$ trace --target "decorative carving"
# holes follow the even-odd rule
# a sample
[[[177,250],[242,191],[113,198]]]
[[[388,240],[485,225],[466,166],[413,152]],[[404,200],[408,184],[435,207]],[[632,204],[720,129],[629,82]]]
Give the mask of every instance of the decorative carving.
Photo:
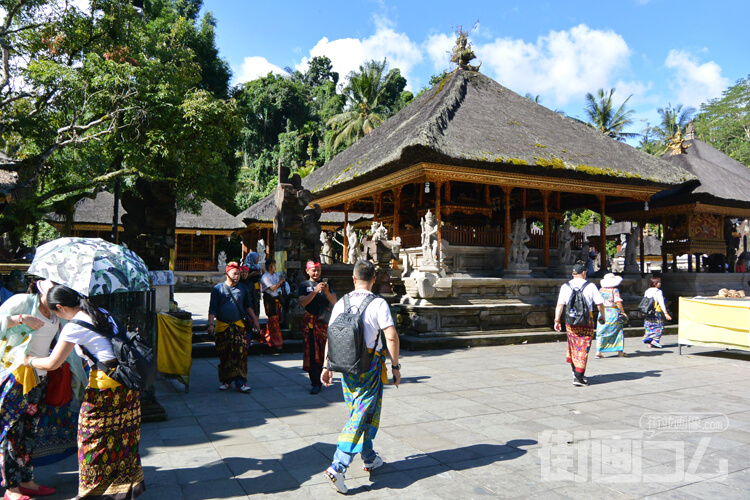
[[[468,40],[468,32],[465,32],[460,25],[458,32],[456,32],[457,36],[456,43],[454,47],[450,61],[458,65],[458,68],[462,70],[473,71],[478,71],[482,63],[476,66],[468,64],[476,57]]]
[[[558,258],[560,267],[566,267],[570,264],[572,256],[571,245],[573,237],[570,227],[570,223],[567,217],[559,228],[558,233]]]
[[[331,236],[325,231],[321,231],[320,235],[320,239],[322,246],[320,257],[320,262],[323,264],[333,264],[333,247],[331,241]]]
[[[360,242],[357,234],[355,229],[350,225],[352,224],[347,224],[346,230],[346,234],[348,246],[348,257],[347,264],[355,264],[361,257]]]
[[[256,251],[259,255],[257,264],[262,268],[265,266],[265,262],[267,254],[267,251],[265,242],[263,239],[259,239],[256,245]]]
[[[682,154],[686,154],[687,149],[693,145],[689,144],[684,144],[684,139],[683,139],[681,131],[678,130],[671,140],[669,142],[668,146],[671,151],[670,156],[674,156]]]
[[[509,268],[528,268],[527,258],[529,253],[529,250],[526,244],[531,239],[527,232],[525,217],[516,220],[513,225],[511,236],[512,245],[511,246],[509,260]]]
[[[437,267],[438,251],[438,242],[437,238],[438,226],[433,214],[428,210],[421,222],[421,227],[422,265],[432,267]]]
[[[624,255],[625,253],[624,272],[627,273],[640,272],[640,268],[638,264],[639,244],[639,228],[636,226],[632,226],[630,233],[627,234]]]
[[[384,225],[380,222],[373,221],[371,225],[371,241],[384,241],[388,240],[388,232]]]
[[[226,252],[224,251],[220,251],[217,258],[217,270],[221,272],[225,272],[225,269],[227,265],[226,257],[227,259]]]

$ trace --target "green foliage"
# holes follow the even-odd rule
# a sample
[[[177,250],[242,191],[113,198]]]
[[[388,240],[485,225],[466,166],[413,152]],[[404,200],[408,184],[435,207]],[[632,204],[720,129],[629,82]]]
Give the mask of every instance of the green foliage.
[[[711,100],[701,106],[700,114],[696,118],[695,124],[697,132],[700,138],[741,163],[750,166],[750,76],[739,80],[722,93],[722,97]]]
[[[626,109],[625,106],[632,95],[627,98],[616,110],[612,99],[616,88],[612,88],[607,95],[603,89],[598,89],[596,97],[590,93],[586,93],[586,103],[585,112],[588,119],[588,124],[606,135],[619,141],[624,141],[629,138],[637,137],[640,134],[634,133],[624,132],[624,129],[633,123],[631,116],[635,112],[631,109]]]

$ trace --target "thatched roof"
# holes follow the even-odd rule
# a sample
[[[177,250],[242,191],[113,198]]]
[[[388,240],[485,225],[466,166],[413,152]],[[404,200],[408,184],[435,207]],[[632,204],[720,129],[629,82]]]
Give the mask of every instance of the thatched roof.
[[[632,224],[629,222],[616,222],[606,228],[606,236],[615,236],[623,234],[627,234],[631,232]],[[596,236],[600,236],[600,223],[593,221],[579,230],[584,233],[586,238]]]
[[[272,222],[276,213],[275,198],[275,194],[272,193],[250,207],[236,216],[236,220],[240,222],[244,228],[247,224],[257,222]],[[319,221],[323,224],[344,224],[344,216],[343,212],[323,212]],[[372,219],[372,215],[368,214],[349,212],[349,222],[353,224],[364,219]]]
[[[207,200],[203,202],[200,216],[182,211],[177,211],[176,228],[181,229],[200,229],[233,230],[245,227],[236,221],[234,217],[211,202]],[[100,224],[111,225],[114,214],[114,194],[104,191],[97,194],[95,198],[84,198],[76,204],[74,215],[74,224]],[[53,221],[63,222],[63,218],[57,214],[49,214],[48,218]],[[122,222],[122,216],[125,212],[120,202],[118,212],[120,225]]]
[[[750,168],[725,154],[699,139],[685,140],[683,144],[689,146],[684,153],[672,156],[668,153],[662,158],[667,162],[688,171],[699,179],[700,183],[691,193],[691,197],[708,201],[729,201],[742,204],[750,203]]]
[[[440,83],[419,97],[376,129],[338,155],[329,162],[303,179],[303,185],[319,197],[335,193],[419,162],[430,162],[472,167],[488,170],[598,180],[618,178],[619,182],[644,185],[656,182],[664,186],[681,184],[694,178],[679,167],[612,139],[584,124],[563,116],[513,92],[480,73],[456,70]]]

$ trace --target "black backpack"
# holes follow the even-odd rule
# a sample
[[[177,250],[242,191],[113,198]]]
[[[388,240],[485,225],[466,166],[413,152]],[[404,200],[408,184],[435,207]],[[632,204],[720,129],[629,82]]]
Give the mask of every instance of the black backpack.
[[[655,302],[654,298],[650,297],[646,297],[644,296],[638,306],[638,310],[645,315],[655,315]]]
[[[565,311],[566,323],[575,326],[586,325],[590,324],[591,310],[582,291],[592,282],[586,282],[579,288],[575,288],[569,283],[565,283],[571,288],[572,292]]]
[[[140,333],[127,331],[115,320],[118,332],[114,334],[105,333],[99,330],[93,325],[84,321],[73,319],[71,322],[88,329],[110,340],[117,362],[116,367],[108,366],[100,361],[85,347],[80,346],[86,356],[95,363],[98,369],[104,371],[109,377],[130,389],[142,391],[153,385],[158,376],[158,368],[155,353],[152,346],[142,337]]]
[[[328,364],[330,370],[357,376],[369,372],[374,354],[369,353],[365,340],[363,317],[367,307],[377,297],[371,293],[359,307],[355,314],[352,310],[348,294],[343,297],[344,309],[328,327]],[[377,338],[373,350],[377,347]]]

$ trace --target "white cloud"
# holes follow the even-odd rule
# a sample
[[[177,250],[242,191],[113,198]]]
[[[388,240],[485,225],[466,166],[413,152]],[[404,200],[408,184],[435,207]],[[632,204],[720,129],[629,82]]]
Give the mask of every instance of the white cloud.
[[[434,70],[440,72],[449,68],[451,53],[453,47],[455,43],[455,37],[443,33],[441,34],[434,34],[429,36],[423,45],[428,57],[432,61]]]
[[[398,68],[407,80],[407,89],[412,90],[416,83],[411,74],[412,69],[423,60],[422,53],[417,45],[404,33],[397,33],[392,27],[392,23],[387,19],[380,17],[375,17],[376,31],[372,36],[361,40],[356,38],[347,38],[332,40],[324,37],[310,50],[309,57],[304,57],[301,62],[296,68],[301,71],[305,71],[311,58],[318,56],[326,56],[331,60],[334,71],[338,72],[340,76],[340,81],[344,82],[349,73],[358,69],[361,64],[370,60],[380,60],[386,58],[391,69]]]
[[[729,84],[729,80],[721,75],[721,67],[713,61],[701,64],[696,57],[686,51],[671,50],[665,61],[665,67],[674,70],[675,76],[672,86],[676,90],[678,102],[683,105],[697,108],[709,99],[719,97]]]
[[[259,56],[245,57],[235,82],[240,83],[254,80],[258,78],[266,76],[270,72],[278,74],[285,74],[285,71],[279,67],[271,63],[264,58]]]
[[[631,52],[622,36],[612,31],[596,30],[582,24],[565,31],[551,31],[548,35],[539,37],[533,44],[517,39],[499,38],[490,43],[472,46],[478,61],[482,61],[485,73],[517,92],[541,95],[546,100],[551,100],[553,106],[563,106],[572,100],[581,99],[588,92],[611,87],[617,72],[628,66]]]

